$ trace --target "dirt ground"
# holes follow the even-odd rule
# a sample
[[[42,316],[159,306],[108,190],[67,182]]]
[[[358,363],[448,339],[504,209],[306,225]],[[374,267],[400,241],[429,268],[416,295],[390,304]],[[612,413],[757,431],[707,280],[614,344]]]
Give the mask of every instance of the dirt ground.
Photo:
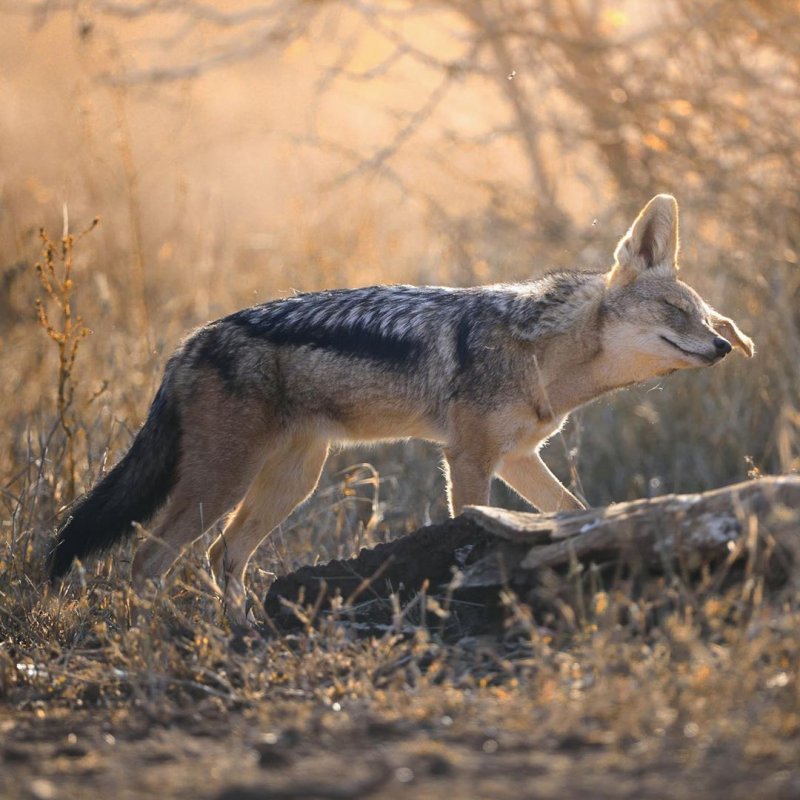
[[[150,797],[209,798],[316,798],[401,797],[572,798],[704,797],[713,798],[794,798],[800,795],[800,771],[769,758],[742,762],[730,748],[705,747],[686,736],[650,747],[646,741],[625,745],[569,736],[544,742],[524,732],[511,734],[475,719],[454,720],[448,716],[432,724],[417,725],[400,720],[388,723],[360,710],[355,718],[345,710],[318,716],[319,730],[293,727],[291,702],[283,708],[287,725],[280,729],[261,724],[256,711],[213,716],[197,711],[164,725],[140,713],[73,713],[39,718],[33,713],[3,719],[3,767],[0,788],[3,797],[60,798],[112,797],[122,800]]]

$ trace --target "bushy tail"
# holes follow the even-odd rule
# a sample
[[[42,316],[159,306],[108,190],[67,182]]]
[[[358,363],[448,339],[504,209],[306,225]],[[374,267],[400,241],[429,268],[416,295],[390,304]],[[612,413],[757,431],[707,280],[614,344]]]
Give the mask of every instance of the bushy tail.
[[[165,502],[176,481],[181,439],[180,417],[168,375],[158,390],[144,424],[137,434],[128,452],[98,484],[76,501],[59,531],[48,561],[48,571],[51,580],[56,580],[68,572],[74,558],[82,559],[93,553],[105,551],[132,532],[132,522],[146,523]]]

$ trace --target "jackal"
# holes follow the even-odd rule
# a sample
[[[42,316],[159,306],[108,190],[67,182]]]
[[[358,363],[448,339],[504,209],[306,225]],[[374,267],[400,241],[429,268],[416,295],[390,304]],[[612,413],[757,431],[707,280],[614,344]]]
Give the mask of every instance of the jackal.
[[[488,504],[491,479],[497,475],[541,511],[579,509],[583,504],[551,473],[538,451],[562,425],[570,411],[606,392],[678,370],[715,365],[735,347],[752,357],[753,342],[678,278],[678,206],[673,196],[657,195],[645,207],[616,248],[614,265],[606,272],[557,272],[527,283],[466,288],[382,286],[301,294],[245,309],[195,330],[167,362],[162,384],[129,451],[93,489],[75,503],[57,535],[48,566],[53,580],[67,572],[73,560],[108,548],[166,506],[151,534],[136,551],[132,572],[135,587],[166,573],[185,546],[233,509],[223,531],[208,552],[231,621],[245,624],[244,570],[259,542],[314,491],[331,444],[420,437],[441,444],[451,514],[470,504]]]

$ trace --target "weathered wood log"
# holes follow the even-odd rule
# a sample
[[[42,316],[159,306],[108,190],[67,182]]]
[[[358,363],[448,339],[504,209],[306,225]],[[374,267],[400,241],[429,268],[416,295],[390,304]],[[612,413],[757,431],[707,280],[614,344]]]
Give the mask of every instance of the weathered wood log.
[[[668,495],[569,514],[553,515],[535,515],[492,508],[475,507],[467,509],[464,516],[474,522],[483,530],[512,542],[528,545],[527,551],[518,564],[518,570],[527,571],[563,565],[571,559],[604,558],[617,554],[633,555],[649,566],[663,566],[681,561],[694,569],[702,560],[734,553],[745,545],[746,533],[756,532],[769,521],[769,531],[796,530],[800,542],[800,477],[788,476],[751,481],[700,494]],[[468,584],[471,571],[487,573],[480,563],[475,564],[465,577]],[[789,509],[793,514],[773,514],[778,509]]]
[[[769,559],[780,549],[783,579],[789,576],[788,562],[800,563],[800,476],[784,476],[751,481],[700,494],[670,495],[570,513],[533,514],[486,507],[470,507],[456,519],[428,527],[375,548],[362,550],[356,558],[300,569],[275,581],[265,598],[265,609],[274,619],[289,619],[288,605],[302,603],[323,607],[338,593],[347,604],[397,595],[405,602],[421,589],[487,600],[505,585],[523,593],[534,586],[544,570],[568,570],[576,564],[621,564],[647,571],[693,573],[703,564],[720,563],[731,564],[747,555],[751,560],[759,553]]]

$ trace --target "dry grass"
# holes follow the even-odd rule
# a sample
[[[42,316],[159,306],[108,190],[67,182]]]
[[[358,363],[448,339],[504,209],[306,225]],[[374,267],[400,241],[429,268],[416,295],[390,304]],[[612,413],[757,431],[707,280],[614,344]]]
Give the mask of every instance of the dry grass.
[[[543,137],[546,162],[567,167],[553,201],[567,217],[530,217],[537,189],[517,179],[531,170],[521,145],[500,150],[469,112],[477,106],[503,130],[505,101],[487,85],[481,58],[458,73],[451,118],[440,107],[400,155],[338,187],[322,182],[353,167],[345,147],[373,146],[372,136],[402,128],[415,86],[431,84],[430,67],[413,66],[401,82],[314,96],[337,52],[326,50],[311,66],[302,49],[288,49],[271,71],[297,79],[301,102],[318,103],[323,122],[355,141],[327,143],[296,135],[281,80],[256,84],[287,117],[285,137],[263,149],[231,132],[250,129],[253,66],[168,87],[154,101],[147,87],[102,88],[100,47],[57,16],[36,59],[17,66],[20,119],[41,119],[45,135],[29,137],[9,115],[0,144],[10,168],[0,190],[0,356],[4,389],[0,409],[0,753],[0,794],[7,796],[160,796],[213,797],[234,784],[266,786],[261,796],[355,797],[378,789],[386,796],[660,796],[791,797],[800,793],[800,645],[797,587],[754,604],[752,592],[699,598],[681,582],[650,588],[681,599],[652,623],[652,599],[634,597],[622,583],[550,628],[509,597],[507,632],[496,639],[447,642],[432,628],[361,641],[333,622],[265,642],[233,641],[208,586],[200,543],[154,596],[134,598],[127,589],[128,550],[77,572],[62,591],[43,586],[43,560],[61,509],[120,456],[143,416],[169,351],[187,330],[206,319],[291,289],[399,281],[464,283],[529,277],[553,266],[604,266],[631,212],[656,191],[672,190],[682,203],[686,279],[756,340],[758,356],[616,395],[581,411],[546,456],[565,477],[572,457],[589,500],[597,504],[677,490],[703,490],[759,472],[795,472],[800,464],[800,243],[796,125],[796,61],[788,44],[798,16],[787,3],[736,2],[739,11],[696,20],[681,46],[691,70],[659,73],[677,34],[669,31],[632,53],[594,48],[606,60],[600,75],[566,45],[577,33],[566,18],[546,46],[554,49]],[[248,577],[260,597],[273,574],[340,555],[445,516],[434,448],[413,443],[335,455],[317,495],[263,546]],[[72,274],[58,276],[60,244],[40,252],[37,230],[61,230],[61,183],[67,185],[75,231],[101,214],[99,229],[63,251]],[[123,23],[97,15],[95,35],[116,38],[115,70],[130,46]],[[361,131],[382,88],[399,106]],[[37,36],[13,16],[6,59],[22,58],[12,42]],[[748,39],[747,14],[778,18]],[[352,30],[343,22],[331,39],[345,50]],[[673,2],[670,13],[691,15],[690,3]],[[536,85],[521,83],[529,98],[536,109]],[[265,158],[273,172],[249,174]],[[69,310],[71,330],[54,323]],[[358,58],[379,59],[366,43]],[[564,118],[581,121],[565,133]]]
[[[262,786],[263,796],[358,797],[373,782],[387,797],[410,791],[421,798],[441,793],[443,784],[459,796],[519,796],[535,778],[538,796],[686,796],[789,797],[796,793],[800,752],[800,693],[797,680],[800,628],[795,582],[779,594],[764,594],[759,575],[720,594],[699,593],[678,578],[654,583],[642,594],[623,582],[579,595],[579,604],[562,607],[556,618],[538,621],[509,594],[505,634],[445,641],[436,622],[441,606],[431,598],[427,612],[430,628],[419,627],[420,607],[397,614],[397,632],[362,640],[334,618],[318,620],[296,633],[264,641],[231,639],[214,596],[204,588],[206,567],[198,556],[189,557],[154,596],[134,597],[124,581],[124,557],[78,578],[61,594],[44,594],[35,582],[43,548],[29,542],[5,547],[0,619],[3,646],[0,674],[7,765],[1,783],[6,794],[36,790],[35,777],[59,788],[59,796],[85,796],[86,786],[131,797],[170,795],[216,797],[236,786]],[[266,590],[265,578],[253,574],[257,593]],[[260,565],[280,569],[279,562],[262,558]]]

